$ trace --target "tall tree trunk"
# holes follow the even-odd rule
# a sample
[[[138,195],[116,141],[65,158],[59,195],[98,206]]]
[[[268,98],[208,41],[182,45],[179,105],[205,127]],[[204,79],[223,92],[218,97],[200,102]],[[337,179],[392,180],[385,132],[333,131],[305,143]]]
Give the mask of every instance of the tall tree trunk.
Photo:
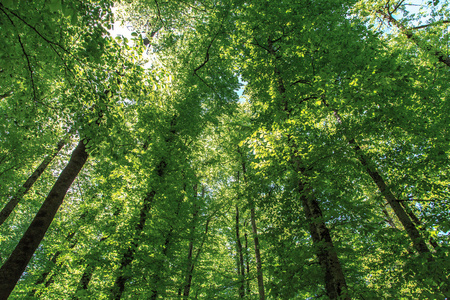
[[[97,266],[93,264],[94,263],[90,260],[84,263],[88,266],[86,266],[80,279],[77,285],[76,291],[72,297],[75,300],[80,299],[79,296],[82,292],[83,291],[87,291],[90,282],[94,272],[95,271]],[[106,236],[104,236],[100,239],[99,243],[100,245],[110,237],[110,235]],[[122,209],[116,209],[113,214],[113,217],[116,217],[121,213]],[[97,250],[94,248],[90,250],[90,254],[87,256],[94,256],[93,252]],[[110,231],[114,232],[117,227],[117,223],[115,221],[114,224],[114,229]],[[98,253],[97,256],[98,258]]]
[[[28,263],[42,240],[52,221],[56,213],[61,205],[68,190],[82,168],[88,159],[88,155],[86,151],[85,144],[86,140],[80,140],[77,146],[74,150],[70,159],[67,165],[61,173],[46,199],[25,233],[10,256],[0,269],[0,299],[7,299],[25,270]]]
[[[188,252],[187,261],[187,265],[185,277],[185,281],[183,289],[183,299],[188,299],[190,291],[193,274],[194,267],[193,256],[194,245],[195,233],[196,225],[198,218],[199,209],[196,203],[194,203],[194,211],[192,217],[192,225],[190,234],[190,238]],[[197,185],[194,186],[195,197],[197,200]],[[202,199],[204,196],[204,188],[202,188]]]
[[[311,236],[316,247],[316,254],[320,264],[325,273],[325,283],[327,294],[330,299],[351,299],[347,292],[347,287],[344,275],[336,252],[332,240],[330,233],[323,219],[323,216],[317,200],[306,194],[305,186],[301,180],[299,180],[298,185],[300,197],[305,214],[310,227]]]
[[[302,180],[298,179],[298,185],[300,197],[307,221],[310,225],[310,233],[316,248],[316,254],[318,258],[325,275],[324,278],[327,296],[331,299],[342,299],[346,300],[350,299],[344,274],[331,238],[330,232],[326,226],[319,204],[315,198],[311,195],[306,194],[305,186]],[[280,70],[274,65],[274,73],[277,84],[278,93],[282,98],[280,109],[286,114],[286,119],[289,120],[292,112],[286,99],[286,90]],[[287,136],[288,143],[293,152],[291,159],[294,169],[299,176],[306,176],[301,167],[301,162],[297,154],[299,148],[288,134]],[[272,41],[269,37],[267,50],[275,61],[277,57]]]
[[[350,139],[348,142],[353,148],[358,159],[367,172],[379,189],[379,190],[393,210],[399,220],[402,224],[412,242],[415,249],[419,254],[424,255],[429,263],[433,263],[434,259],[430,250],[413,221],[416,216],[414,216],[412,220],[408,215],[401,203],[393,194],[376,168],[370,160],[365,155],[355,139]],[[447,270],[439,267],[435,267],[441,270],[435,270],[433,273],[430,269],[426,273],[438,283],[444,283],[438,288],[445,296],[450,297],[450,287],[446,282],[445,273]],[[342,124],[342,120],[338,112],[335,109],[333,112],[336,119],[339,124]],[[323,100],[324,104],[328,106],[326,102]]]
[[[45,287],[48,287],[53,281],[53,276],[52,276],[47,280],[48,275],[50,274],[52,270],[57,264],[57,261],[58,257],[63,253],[60,251],[55,252],[50,260],[50,264],[39,277],[36,281],[34,285],[35,287],[30,291],[29,296],[31,298],[40,296],[36,288],[39,284],[45,283]],[[71,249],[75,247],[76,243],[76,241],[71,242],[73,238],[75,234],[75,232],[71,232],[66,238],[66,240],[70,242],[69,249]]]
[[[257,270],[257,278],[258,284],[259,298],[260,300],[264,300],[265,299],[265,295],[264,282],[262,268],[262,261],[260,252],[260,248],[258,235],[256,223],[255,209],[253,205],[250,210],[251,214],[251,220],[252,232],[254,240],[255,257]]]
[[[51,154],[47,155],[41,163],[26,181],[19,189],[5,206],[0,213],[0,226],[3,224],[23,197],[31,188],[62,148],[65,144],[65,139],[62,139],[57,145],[56,149]]]
[[[394,221],[391,216],[386,209],[382,203],[380,206],[382,211],[386,218],[386,221],[392,228],[397,229],[398,229],[394,222]]]
[[[245,245],[244,246],[245,250],[246,248],[245,254],[245,258],[246,274],[246,278],[250,278],[250,258],[248,248],[248,235],[246,231],[244,234]],[[247,295],[251,295],[250,282],[250,280],[246,280],[246,291]]]
[[[156,272],[154,276],[154,286],[152,290],[152,293],[150,297],[151,300],[156,300],[163,289],[164,291],[166,287],[164,285],[160,285],[163,279],[162,269],[163,271],[165,269],[164,265],[164,261],[160,260],[157,263],[158,267]],[[172,223],[170,223],[168,232],[164,243],[162,252],[162,256],[166,258],[168,254],[170,244],[172,243],[172,235],[176,229]],[[181,203],[183,202],[183,197],[180,197],[177,203],[177,207],[175,213],[175,220],[178,219],[181,207]],[[183,187],[184,191],[186,191],[186,186]]]
[[[429,254],[431,253],[420,233],[401,205],[383,179],[374,165],[366,156],[358,144],[355,139],[351,138],[348,142],[353,148],[357,158],[368,174],[377,186],[381,193],[393,210],[395,214],[402,224],[413,243],[413,245],[417,252],[421,254]],[[342,125],[342,119],[337,111],[333,110],[334,115],[338,123]],[[324,99],[323,103],[328,106]]]
[[[133,239],[130,245],[127,249],[122,258],[118,270],[118,275],[115,281],[114,285],[112,289],[112,299],[116,300],[121,299],[123,293],[125,288],[125,284],[130,276],[126,273],[126,268],[133,262],[135,253],[139,245],[142,231],[143,231],[156,192],[153,190],[145,196],[143,205],[141,209],[138,223],[136,224]]]
[[[240,237],[240,230],[239,220],[240,222],[239,210],[238,205],[235,206],[236,210],[235,225],[236,236],[236,240],[237,262],[237,273],[239,280],[239,297],[244,299],[245,293],[244,285],[245,271],[243,257],[243,251],[241,242]]]
[[[264,282],[262,268],[262,261],[260,252],[260,248],[258,235],[256,223],[255,208],[253,199],[248,199],[249,203],[251,216],[250,217],[251,225],[252,229],[252,233],[254,241],[255,256],[257,272],[257,277],[259,297],[260,300],[265,300],[265,295]],[[243,173],[244,183],[245,185],[247,181],[247,176],[246,163],[244,159],[244,155],[241,152],[239,146],[237,152],[240,154],[242,160],[241,164]]]

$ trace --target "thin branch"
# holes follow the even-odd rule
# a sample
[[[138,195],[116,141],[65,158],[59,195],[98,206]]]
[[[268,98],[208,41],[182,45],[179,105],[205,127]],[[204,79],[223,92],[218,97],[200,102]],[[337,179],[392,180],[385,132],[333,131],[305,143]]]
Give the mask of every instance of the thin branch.
[[[31,65],[29,58],[29,56],[26,51],[24,46],[19,32],[17,30],[17,37],[23,53],[25,56],[30,74],[31,83],[33,91],[34,100],[37,100],[36,89],[34,81],[33,71]],[[12,25],[13,27],[17,29],[14,23],[8,14],[3,10],[2,6],[0,6],[0,10],[4,13]]]
[[[158,2],[156,1],[158,0],[155,0],[155,1],[157,8],[158,13],[158,17],[162,24],[165,26],[164,22],[161,16],[161,13]]]
[[[10,13],[20,20],[34,31],[45,41],[50,44],[51,44],[55,45],[61,49],[65,52],[69,54],[71,54],[70,51],[69,51],[59,44],[48,39],[41,34],[35,27],[31,25],[27,22],[21,17],[12,11],[7,8],[6,8]],[[2,10],[3,12],[3,9]]]
[[[204,61],[201,65],[194,70],[194,74],[196,75],[196,72],[202,68],[202,67],[206,65],[206,64],[209,60],[209,51],[213,43],[218,35],[220,31],[218,31],[214,36],[207,48],[207,49]]]
[[[421,202],[426,202],[441,201],[445,201],[445,199],[400,199],[396,201],[401,202],[414,201]]]
[[[433,26],[442,24],[446,24],[450,23],[450,20],[443,20],[445,21],[440,21],[424,25],[422,25],[410,28],[410,30],[416,30],[426,28],[430,26]]]

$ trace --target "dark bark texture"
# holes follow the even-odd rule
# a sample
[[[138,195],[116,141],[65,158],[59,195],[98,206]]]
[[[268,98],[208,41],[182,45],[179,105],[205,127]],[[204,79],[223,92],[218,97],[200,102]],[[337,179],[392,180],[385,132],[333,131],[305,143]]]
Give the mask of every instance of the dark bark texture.
[[[85,146],[85,140],[80,140],[77,146],[74,150],[68,163],[58,178],[43,204],[16,247],[8,259],[0,269],[0,299],[7,299],[17,283],[44,236],[58,210],[61,205],[68,190],[88,159],[88,155]]]

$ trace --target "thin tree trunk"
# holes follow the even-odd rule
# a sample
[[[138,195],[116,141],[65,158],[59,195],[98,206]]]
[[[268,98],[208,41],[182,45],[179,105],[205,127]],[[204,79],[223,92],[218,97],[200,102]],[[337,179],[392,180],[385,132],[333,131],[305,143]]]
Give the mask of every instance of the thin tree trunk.
[[[56,213],[61,205],[68,190],[88,159],[88,155],[86,151],[85,144],[86,140],[80,140],[77,146],[74,150],[70,159],[67,165],[61,173],[46,199],[25,233],[12,253],[0,270],[0,299],[7,299],[17,283],[38,246],[42,240]]]
[[[188,299],[190,291],[193,274],[194,267],[193,260],[193,254],[195,234],[196,225],[197,221],[197,217],[199,212],[199,209],[195,203],[194,206],[194,210],[192,220],[192,224],[193,224],[191,228],[189,246],[188,251],[187,262],[187,266],[185,278],[185,282],[183,290],[183,299]],[[197,185],[194,186],[195,197],[197,198]],[[202,188],[202,199],[204,195],[204,188]]]
[[[92,261],[88,261],[87,264],[86,268],[85,268],[81,277],[78,283],[77,288],[73,296],[72,295],[72,299],[76,300],[79,299],[79,295],[82,291],[86,291],[90,282],[96,267],[97,266],[93,265]],[[113,217],[117,217],[121,212],[121,209],[116,209],[113,214]],[[101,244],[109,238],[111,236],[105,236],[100,239],[99,244]],[[118,228],[116,222],[113,223],[115,224],[114,228]],[[92,254],[93,250],[91,251],[89,255],[90,257]]]
[[[350,139],[348,144],[352,146],[358,159],[368,174],[373,180],[388,203],[391,207],[407,233],[412,242],[415,249],[418,253],[425,256],[430,264],[434,261],[433,256],[424,239],[415,225],[413,221],[415,217],[412,220],[398,200],[393,194],[376,168],[372,163],[365,155],[360,147],[354,139]],[[445,295],[450,297],[450,287],[444,282],[447,280],[440,274],[440,271],[443,273],[447,271],[442,269],[439,271],[437,270],[432,274],[427,270],[428,275],[432,277],[435,281],[444,283],[438,289]],[[338,124],[342,124],[342,119],[336,110],[333,111]],[[327,102],[323,101],[327,107]]]
[[[239,210],[238,205],[235,206],[236,210],[236,215],[235,219],[236,221],[235,225],[236,237],[237,262],[237,272],[239,280],[239,297],[244,299],[245,293],[244,285],[245,271],[243,257],[243,251],[241,242],[240,237],[239,218],[240,220],[239,214]]]
[[[414,223],[415,224],[421,229],[421,231],[426,233],[426,232],[425,228],[419,227],[423,224],[409,207],[407,203],[404,202],[406,201],[400,201],[401,205],[402,205],[406,212]],[[431,237],[430,236],[429,241],[430,245],[435,249],[439,246],[438,245],[436,241]]]
[[[436,57],[438,61],[450,67],[450,57],[443,52],[435,48],[431,45],[425,41],[421,40],[418,36],[412,33],[412,30],[409,29],[396,19],[392,17],[392,15],[381,10],[378,10],[378,13],[382,15],[382,17],[392,24],[398,28],[402,34],[406,36],[409,40],[413,41],[419,48],[432,55]]]
[[[58,257],[63,253],[60,251],[55,252],[50,260],[50,264],[46,269],[39,277],[36,281],[34,285],[35,287],[30,291],[29,296],[30,298],[38,296],[40,296],[36,288],[39,284],[45,283],[45,287],[48,287],[53,281],[53,276],[50,277],[48,281],[46,281],[48,276],[56,265]],[[75,234],[75,232],[73,232],[67,236],[66,240],[70,242],[73,238]],[[69,245],[69,249],[72,249],[76,244],[76,240]]]
[[[392,228],[397,229],[398,229],[393,220],[391,216],[383,205],[380,205],[381,208],[384,215],[385,215],[386,219],[386,221]]]
[[[116,300],[121,299],[123,293],[125,288],[125,284],[130,277],[127,273],[125,269],[131,264],[134,259],[135,253],[139,245],[140,241],[141,234],[143,230],[156,192],[152,190],[152,191],[148,193],[144,199],[144,202],[140,212],[139,222],[136,224],[134,236],[130,246],[128,248],[124,254],[121,260],[120,265],[118,269],[118,276],[115,281],[114,285],[112,289],[112,299]]]
[[[251,214],[251,220],[252,232],[254,240],[255,257],[256,261],[257,273],[258,288],[259,294],[259,298],[260,300],[264,300],[265,299],[265,295],[264,282],[262,268],[262,261],[260,252],[260,248],[258,235],[256,223],[255,208],[252,206],[250,210]]]
[[[152,289],[152,293],[150,297],[151,300],[156,300],[163,289],[164,290],[165,290],[165,286],[160,284],[162,280],[162,276],[161,273],[165,268],[164,267],[164,263],[161,261],[157,261],[158,266],[157,270],[154,276],[154,288]],[[172,223],[169,226],[169,232],[168,232],[163,246],[162,255],[163,257],[167,257],[168,251],[169,251],[169,247],[172,241],[172,236],[175,230],[175,228]],[[183,197],[180,197],[178,202],[177,203],[177,208],[175,212],[175,219],[177,219],[180,211],[182,200],[183,202]],[[184,191],[186,191],[186,186],[184,186]]]
[[[244,234],[245,246],[244,246],[246,250],[245,253],[246,254],[245,257],[246,273],[246,277],[249,278],[250,278],[250,260],[248,248],[248,235],[246,231]],[[250,282],[250,280],[246,280],[246,286],[247,290],[246,291],[247,295],[251,295]]]
[[[367,173],[372,179],[379,189],[381,193],[393,210],[395,214],[402,224],[413,243],[413,245],[417,252],[421,254],[431,253],[424,240],[418,230],[396,198],[393,194],[376,168],[365,155],[355,139],[349,139],[348,144],[352,146],[355,152],[357,158],[365,169]],[[339,124],[342,124],[342,120],[338,112],[335,109],[333,112],[336,119]],[[328,106],[328,105],[323,99],[324,106]]]
[[[254,242],[255,256],[257,272],[257,277],[259,297],[260,300],[265,300],[265,295],[264,282],[262,268],[262,261],[260,252],[260,248],[258,235],[256,223],[255,208],[253,199],[249,199],[250,211],[251,214],[250,218]],[[246,164],[244,160],[244,157],[238,146],[238,153],[240,154],[242,161],[242,168],[243,172],[244,182],[245,184],[247,181],[246,168]]]
[[[65,138],[58,143],[56,148],[52,154],[47,155],[41,163],[35,170],[31,175],[10,200],[5,206],[0,213],[0,226],[3,224],[23,197],[31,188],[62,148],[65,144]]]

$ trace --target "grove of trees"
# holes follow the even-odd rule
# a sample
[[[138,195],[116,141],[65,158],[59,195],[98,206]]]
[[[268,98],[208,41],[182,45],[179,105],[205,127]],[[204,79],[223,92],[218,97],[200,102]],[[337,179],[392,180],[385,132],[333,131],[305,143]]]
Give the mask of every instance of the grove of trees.
[[[391,0],[125,0],[0,0],[0,299],[450,299],[450,9],[447,1]],[[115,36],[112,25],[119,20],[131,30],[131,37]]]

